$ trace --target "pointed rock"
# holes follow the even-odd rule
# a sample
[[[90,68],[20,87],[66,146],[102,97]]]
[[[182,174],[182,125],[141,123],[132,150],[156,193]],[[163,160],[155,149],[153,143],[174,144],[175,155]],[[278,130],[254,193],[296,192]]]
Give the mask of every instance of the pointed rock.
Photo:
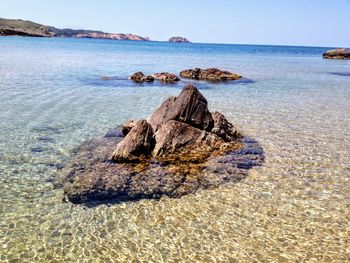
[[[173,97],[169,98],[155,111],[151,117],[150,122],[155,132],[165,123],[170,120],[174,120],[188,124],[200,129],[210,131],[213,127],[214,122],[210,113],[207,105],[207,101],[204,97],[198,90],[198,89],[191,85],[186,85],[178,97]]]
[[[135,126],[132,128],[123,141],[118,144],[117,148],[110,158],[114,161],[119,162],[123,161],[128,162],[132,162],[137,161],[141,158],[150,154],[153,149],[155,144],[154,139],[154,135],[153,130],[150,124],[145,120],[141,120],[136,122]]]

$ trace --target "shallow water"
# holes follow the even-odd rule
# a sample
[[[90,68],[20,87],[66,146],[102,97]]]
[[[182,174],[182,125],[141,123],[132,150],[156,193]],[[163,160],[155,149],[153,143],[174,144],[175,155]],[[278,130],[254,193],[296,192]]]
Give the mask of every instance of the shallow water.
[[[0,262],[296,262],[350,262],[350,120],[350,61],[322,60],[321,55],[325,48],[189,44],[145,43],[83,39],[49,39],[8,37],[0,39],[0,253]],[[205,190],[177,199],[166,198],[118,204],[102,205],[91,208],[62,202],[62,189],[56,189],[53,183],[58,174],[57,170],[69,156],[71,150],[85,140],[104,135],[109,128],[116,127],[127,120],[147,117],[167,96],[178,94],[183,85],[135,85],[126,80],[129,74],[139,70],[149,73],[160,71],[178,72],[184,68],[214,66],[238,72],[251,81],[226,84],[198,83],[199,88],[209,101],[210,110],[220,110],[246,134],[257,140],[264,148],[265,164],[250,170],[248,177],[238,183],[226,184],[214,190]],[[100,76],[110,76],[113,80],[102,80]]]

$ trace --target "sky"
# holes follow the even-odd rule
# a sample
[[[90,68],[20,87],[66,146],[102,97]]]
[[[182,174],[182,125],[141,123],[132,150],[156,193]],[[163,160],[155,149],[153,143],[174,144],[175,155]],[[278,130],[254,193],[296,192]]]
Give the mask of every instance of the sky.
[[[149,37],[153,40],[165,41],[173,36],[183,36],[189,38],[192,42],[211,43],[254,44],[289,45],[335,47],[350,47],[350,0],[214,0],[176,0],[172,1],[158,0],[57,0],[53,1],[45,0],[0,0],[0,17],[7,18],[18,18],[32,21],[61,28],[67,28],[99,30],[112,33],[131,33]]]

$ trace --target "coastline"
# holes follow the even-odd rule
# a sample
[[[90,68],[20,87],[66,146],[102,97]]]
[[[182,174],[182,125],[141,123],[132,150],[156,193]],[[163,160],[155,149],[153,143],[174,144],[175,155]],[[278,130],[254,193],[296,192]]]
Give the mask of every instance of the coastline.
[[[168,260],[181,261],[208,261],[219,258],[225,261],[237,259],[243,262],[258,261],[344,261],[349,260],[347,227],[349,176],[348,164],[349,134],[349,77],[330,73],[349,72],[349,61],[329,61],[321,59],[323,48],[197,44],[176,45],[163,42],[108,41],[87,39],[39,38],[14,37],[0,42],[1,51],[0,105],[3,110],[0,118],[3,128],[0,132],[0,162],[2,190],[0,260],[22,258],[38,262],[57,260],[66,262],[126,260],[132,258],[158,262]],[[159,200],[145,200],[123,203],[113,202],[96,206],[75,206],[61,202],[63,191],[52,183],[58,175],[57,169],[68,157],[71,151],[84,141],[97,137],[103,137],[110,127],[116,127],[131,119],[140,119],[149,115],[166,97],[177,95],[182,85],[130,85],[127,76],[136,71],[153,72],[160,70],[176,72],[191,66],[213,66],[238,72],[254,81],[248,83],[224,84],[200,83],[199,89],[211,102],[210,111],[220,110],[246,134],[256,139],[262,146],[266,155],[264,166],[252,168],[244,180],[177,198],[164,197]],[[100,80],[105,74],[123,80]]]

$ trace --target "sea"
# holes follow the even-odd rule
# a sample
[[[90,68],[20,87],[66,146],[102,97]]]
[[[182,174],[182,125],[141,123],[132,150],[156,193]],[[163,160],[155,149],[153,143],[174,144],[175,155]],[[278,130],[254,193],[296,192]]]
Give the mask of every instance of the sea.
[[[0,262],[242,262],[350,262],[350,60],[324,60],[321,54],[332,47],[313,47],[143,42],[90,39],[53,38],[0,37]],[[210,111],[221,111],[244,135],[254,138],[264,149],[265,161],[262,166],[251,169],[247,177],[239,182],[228,182],[214,189],[204,190],[178,198],[163,197],[159,200],[145,199],[139,201],[106,203],[94,206],[78,205],[63,201],[63,189],[55,183],[73,149],[87,140],[104,136],[109,129],[119,126],[128,120],[146,118],[168,97],[178,95],[185,84],[191,82],[207,97]],[[239,73],[244,77],[238,81],[219,83],[183,80],[175,84],[150,83],[137,85],[127,78],[137,70],[149,74],[160,72],[178,73],[182,70],[195,67],[205,68],[214,67]]]

